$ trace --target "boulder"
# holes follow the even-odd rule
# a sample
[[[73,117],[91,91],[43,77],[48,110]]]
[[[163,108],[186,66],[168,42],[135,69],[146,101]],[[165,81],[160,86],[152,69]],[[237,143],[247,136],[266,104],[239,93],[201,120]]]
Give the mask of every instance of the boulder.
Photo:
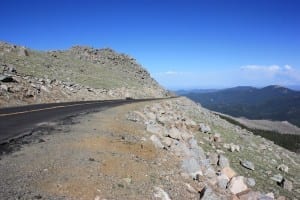
[[[246,180],[246,184],[251,187],[255,186],[256,182],[255,183],[255,179],[251,178],[247,178]]]
[[[6,85],[0,85],[1,90],[6,91],[8,91],[8,86]]]
[[[288,173],[289,168],[288,167],[288,166],[284,164],[280,164],[277,168],[278,170]]]
[[[230,167],[226,167],[221,170],[221,174],[225,175],[225,176],[229,178],[227,179],[230,179],[237,175],[235,171],[231,168]]]
[[[203,123],[200,123],[199,128],[200,131],[204,133],[211,133],[211,128],[207,125]]]
[[[171,200],[168,194],[169,193],[167,193],[162,189],[159,187],[154,187],[155,193],[154,192],[154,197],[162,200]]]
[[[182,167],[184,171],[190,175],[195,179],[197,175],[198,174],[202,175],[203,174],[201,170],[200,169],[200,165],[196,159],[192,157],[190,158],[185,158],[182,163]]]
[[[159,125],[153,124],[147,124],[146,129],[147,131],[151,133],[157,134],[159,134],[157,135],[162,134],[162,130],[161,127],[157,126]]]
[[[155,135],[152,135],[150,138],[150,139],[153,143],[156,148],[164,148],[164,146],[161,142],[159,138]]]
[[[214,153],[210,153],[209,156],[210,164],[215,165],[217,165],[219,158],[218,159],[218,154]]]
[[[21,56],[29,56],[29,54],[25,47],[21,47],[18,52],[18,55]]]
[[[174,139],[179,140],[181,139],[181,133],[177,128],[173,127],[170,129],[169,129],[167,133],[169,137]]]
[[[220,156],[219,154],[219,159],[218,164],[221,168],[228,167],[230,166],[229,161],[225,156],[221,154]]]
[[[221,175],[217,177],[217,183],[218,187],[222,189],[226,189],[228,183],[230,179],[224,174],[221,174]]]
[[[283,186],[283,188],[289,191],[292,191],[293,187],[293,185],[291,181],[284,179]]]
[[[254,164],[251,162],[246,160],[244,161],[240,161],[240,164],[244,167],[251,170],[255,170]]]
[[[11,76],[5,75],[0,75],[0,81],[3,82],[14,82],[14,80]]]
[[[213,190],[213,189],[208,186],[204,187],[200,192],[200,199],[203,200],[212,200],[221,199]]]
[[[248,189],[247,185],[244,182],[244,177],[242,176],[236,176],[238,177],[233,177],[230,182],[228,187],[231,192],[231,193],[236,194],[237,194],[244,191]]]
[[[250,190],[247,190],[243,192],[237,194],[238,199],[241,200],[255,200],[260,199],[258,198],[262,195],[258,192]]]
[[[5,67],[5,71],[9,73],[17,73],[17,71],[15,67],[13,65],[9,64],[9,65]]]
[[[281,183],[283,180],[283,176],[280,174],[276,174],[278,175],[273,175],[275,176],[271,177],[271,180],[278,182],[276,183]]]
[[[214,142],[221,142],[221,135],[219,133],[215,133],[213,137]]]

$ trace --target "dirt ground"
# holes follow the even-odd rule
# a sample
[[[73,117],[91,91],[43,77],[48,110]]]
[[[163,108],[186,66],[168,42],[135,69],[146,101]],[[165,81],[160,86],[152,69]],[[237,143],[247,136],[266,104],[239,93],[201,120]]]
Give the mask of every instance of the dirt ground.
[[[132,122],[126,119],[126,115],[129,111],[144,107],[149,101],[116,107],[99,112],[75,117],[78,123],[62,128],[57,127],[51,134],[41,136],[42,142],[22,145],[21,149],[7,155],[2,156],[0,162],[0,199],[110,199],[155,199],[154,195],[156,186],[162,188],[171,195],[181,199],[196,197],[181,188],[185,187],[180,176],[179,160],[175,156],[169,155],[163,150],[157,150],[149,139],[150,134],[146,132],[142,124]]]

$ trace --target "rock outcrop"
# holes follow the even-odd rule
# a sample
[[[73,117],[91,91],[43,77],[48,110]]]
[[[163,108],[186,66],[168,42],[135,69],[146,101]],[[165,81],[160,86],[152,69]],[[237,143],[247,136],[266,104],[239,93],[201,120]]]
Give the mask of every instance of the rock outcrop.
[[[110,49],[97,49],[77,46],[65,51],[58,51],[40,52],[6,43],[0,42],[0,83],[1,87],[0,96],[0,107],[20,105],[36,103],[43,103],[69,101],[94,100],[111,99],[120,99],[128,97],[133,98],[143,98],[166,97],[170,95],[169,91],[164,90],[136,60],[124,54],[120,54]]]

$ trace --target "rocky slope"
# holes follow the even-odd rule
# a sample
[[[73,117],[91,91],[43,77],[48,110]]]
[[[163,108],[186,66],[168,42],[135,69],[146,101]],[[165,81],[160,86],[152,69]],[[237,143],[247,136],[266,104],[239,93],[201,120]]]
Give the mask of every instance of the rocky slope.
[[[0,107],[36,103],[87,100],[112,99],[130,97],[136,98],[159,97],[165,97],[169,95],[150,75],[136,60],[124,54],[120,54],[110,49],[96,49],[88,47],[75,46],[68,50],[43,52],[33,50],[2,42],[0,42]]]
[[[14,150],[13,153],[1,156],[0,165],[0,198],[5,199],[116,199],[160,199],[164,200],[175,199],[261,199],[300,199],[300,179],[299,156],[249,132],[227,122],[216,115],[185,98],[172,99],[130,104],[87,115],[82,115],[72,119],[70,123],[53,122],[41,125],[41,129],[32,135],[24,138],[19,150]]]

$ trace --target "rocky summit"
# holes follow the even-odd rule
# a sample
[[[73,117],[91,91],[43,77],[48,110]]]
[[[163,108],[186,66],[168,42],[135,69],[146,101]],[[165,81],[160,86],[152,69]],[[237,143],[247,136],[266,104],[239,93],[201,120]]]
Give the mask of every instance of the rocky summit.
[[[111,49],[96,49],[89,47],[76,46],[64,51],[49,51],[45,52],[32,50],[27,48],[1,42],[0,43],[0,106],[11,106],[27,104],[85,100],[118,99],[127,97],[136,98],[163,97],[169,96],[168,92],[162,88],[136,60],[127,55],[118,53]]]
[[[245,200],[300,199],[300,158],[298,154],[285,149],[262,137],[229,122],[186,97],[176,97],[137,102],[104,109],[100,112],[87,113],[39,124],[31,133],[20,138],[15,138],[5,145],[11,150],[0,155],[0,199],[92,199],[96,200],[115,199],[144,199],[167,200],[195,199],[212,200],[216,199]],[[98,99],[164,97],[171,95],[151,78],[148,72],[127,55],[117,53],[110,49],[99,49],[77,46],[65,51],[39,52],[1,42],[0,54],[2,71],[0,78],[1,87],[0,100],[2,107],[38,103]]]

